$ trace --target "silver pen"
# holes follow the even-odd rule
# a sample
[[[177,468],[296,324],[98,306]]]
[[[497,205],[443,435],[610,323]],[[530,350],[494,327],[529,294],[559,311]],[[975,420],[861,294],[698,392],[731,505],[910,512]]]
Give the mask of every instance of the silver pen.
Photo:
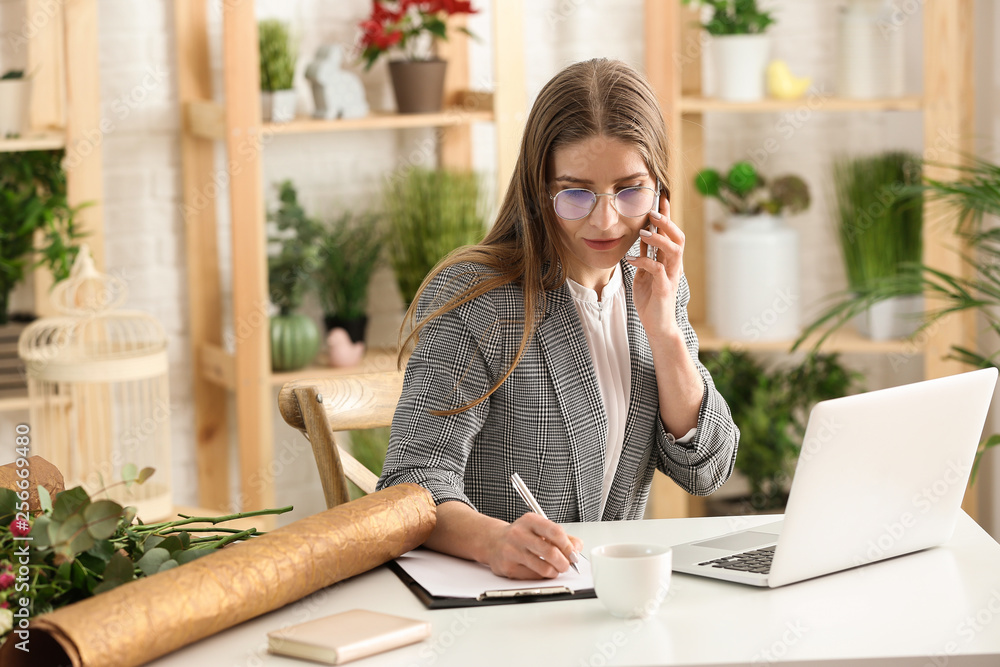
[[[534,513],[539,514],[542,518],[549,519],[535,498],[521,478],[516,472],[511,475],[511,480],[514,487],[520,496]],[[576,563],[571,561],[570,565],[578,574],[580,571]],[[578,557],[577,552],[573,552],[574,557]]]

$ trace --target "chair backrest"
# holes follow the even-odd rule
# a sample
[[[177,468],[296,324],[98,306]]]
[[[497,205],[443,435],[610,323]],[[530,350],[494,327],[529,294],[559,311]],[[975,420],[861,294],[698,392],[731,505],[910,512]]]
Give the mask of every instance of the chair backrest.
[[[295,380],[284,384],[279,394],[279,409],[285,421],[305,434],[312,447],[328,508],[349,501],[349,495],[346,480],[353,482],[365,493],[373,493],[378,477],[336,443],[334,433],[338,431],[360,430],[389,426],[402,390],[403,371],[388,371],[314,379]]]

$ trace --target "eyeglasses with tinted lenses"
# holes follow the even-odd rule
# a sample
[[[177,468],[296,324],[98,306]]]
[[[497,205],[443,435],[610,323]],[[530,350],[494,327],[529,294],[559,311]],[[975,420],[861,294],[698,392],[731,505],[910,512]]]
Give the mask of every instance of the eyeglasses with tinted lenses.
[[[578,220],[588,216],[596,206],[598,196],[605,196],[612,197],[612,206],[620,215],[633,218],[645,215],[652,211],[656,203],[657,192],[648,187],[630,187],[622,190],[617,193],[595,193],[590,190],[581,188],[565,189],[553,195],[549,195],[553,201],[556,214],[561,218],[567,220]]]

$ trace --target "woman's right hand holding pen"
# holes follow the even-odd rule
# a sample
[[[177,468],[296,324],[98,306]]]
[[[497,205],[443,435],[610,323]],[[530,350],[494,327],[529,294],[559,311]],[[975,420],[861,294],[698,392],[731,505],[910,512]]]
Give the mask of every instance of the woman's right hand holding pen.
[[[572,562],[576,562],[577,554],[584,546],[579,538],[568,535],[562,527],[536,513],[528,512],[512,523],[501,526],[494,534],[489,549],[488,564],[494,574],[514,579],[554,578],[570,569]]]

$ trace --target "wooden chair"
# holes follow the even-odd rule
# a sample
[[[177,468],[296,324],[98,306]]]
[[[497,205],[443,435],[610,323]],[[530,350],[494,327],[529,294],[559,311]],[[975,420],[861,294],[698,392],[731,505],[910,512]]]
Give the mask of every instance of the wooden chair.
[[[353,482],[366,494],[374,492],[378,477],[335,442],[334,431],[360,430],[389,426],[402,390],[403,373],[399,371],[387,371],[316,379],[306,379],[287,382],[280,391],[278,401],[281,415],[288,424],[300,430],[311,443],[328,508],[347,502],[349,498],[347,480]]]

